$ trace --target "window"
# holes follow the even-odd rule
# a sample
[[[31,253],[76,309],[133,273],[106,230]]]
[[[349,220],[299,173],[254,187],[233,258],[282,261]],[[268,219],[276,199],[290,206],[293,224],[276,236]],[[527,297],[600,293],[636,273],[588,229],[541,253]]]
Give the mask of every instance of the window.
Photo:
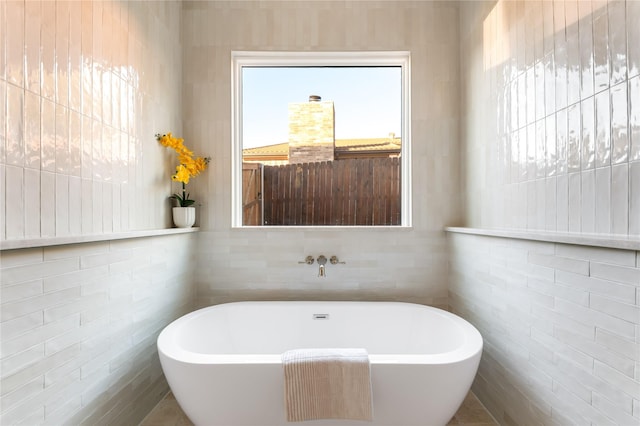
[[[232,52],[232,96],[232,223],[234,227],[245,226],[410,226],[411,201],[410,196],[410,73],[408,52]]]

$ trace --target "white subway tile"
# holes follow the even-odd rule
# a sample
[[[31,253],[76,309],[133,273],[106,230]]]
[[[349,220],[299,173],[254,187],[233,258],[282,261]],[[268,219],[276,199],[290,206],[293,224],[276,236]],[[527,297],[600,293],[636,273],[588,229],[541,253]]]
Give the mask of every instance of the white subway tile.
[[[3,396],[1,404],[2,413],[5,413],[9,411],[22,401],[31,399],[35,395],[43,390],[44,386],[44,381],[42,375],[28,382],[23,386],[7,395]],[[4,422],[5,419],[3,414],[2,418],[4,424],[9,424]]]
[[[611,70],[611,86],[627,78],[627,54],[626,47],[627,41],[625,20],[625,1],[613,0],[608,2],[609,30],[609,46]]]
[[[581,177],[580,173],[570,173],[568,177],[568,228],[569,232],[575,232],[579,233],[581,229]]]
[[[69,231],[71,235],[81,235],[81,219],[82,215],[81,208],[81,198],[82,194],[81,179],[76,176],[69,176],[69,204],[68,208],[69,214]]]
[[[6,198],[1,196],[0,197],[0,239],[6,239]],[[5,194],[6,192],[6,166],[0,162],[0,193]],[[0,161],[3,161],[4,157],[4,136],[0,135]],[[1,96],[2,94],[0,91],[0,104],[3,100]],[[0,80],[0,87],[2,83]],[[1,256],[0,261],[1,263]]]
[[[580,171],[581,158],[580,143],[581,126],[580,113],[580,104],[576,103],[567,108],[567,151],[568,173],[575,173]]]
[[[630,161],[636,161],[640,160],[640,76],[637,76],[629,80],[629,120],[630,154]]]
[[[595,187],[595,170],[591,169],[592,170],[586,170],[581,173],[581,212],[580,216],[581,220],[581,233],[595,233],[595,227],[596,198]]]
[[[566,244],[556,244],[556,255],[558,256],[576,259],[590,260],[626,266],[634,266],[634,262],[635,252],[630,250],[614,249],[594,247]]]
[[[597,328],[595,336],[595,342],[605,346],[609,350],[633,360],[637,360],[640,359],[640,351],[638,347],[632,339],[626,339],[619,335],[600,328]]]
[[[640,161],[636,161],[629,163],[629,234],[638,236],[640,233]]]
[[[20,352],[3,358],[0,362],[0,371],[3,379],[4,378],[35,363],[44,358],[44,344],[39,344]]]
[[[6,119],[6,164],[21,169],[24,167],[25,144],[24,143],[24,91],[21,87],[15,86],[11,84],[7,84],[7,103],[5,121]]]
[[[39,361],[3,379],[2,396],[18,388],[24,383],[44,374],[47,371],[68,361],[68,359],[76,356],[80,353],[80,349],[79,345],[76,345],[47,357],[43,358]]]
[[[56,236],[66,236],[70,235],[69,210],[69,176],[58,173],[56,174],[55,197],[55,214]]]
[[[48,356],[74,345],[80,343],[85,334],[80,327],[80,319],[78,314],[77,318],[72,325],[67,328],[64,333],[47,340],[44,345],[44,354]]]
[[[603,234],[610,234],[611,224],[611,168],[609,167],[595,169],[595,232]]]
[[[594,294],[593,293],[590,297],[589,307],[617,318],[619,318],[632,323],[640,324],[640,307],[630,304],[623,303],[609,298]]]
[[[80,288],[70,288],[65,290],[48,293],[42,295],[3,304],[3,308],[0,317],[3,322],[26,314],[31,313],[72,300],[80,296]]]
[[[556,230],[559,232],[568,232],[569,228],[568,221],[568,206],[569,194],[568,175],[564,174],[557,177],[557,205]]]
[[[611,208],[612,216],[611,215],[612,222],[611,229],[612,233],[624,235],[628,234],[629,216],[629,179],[628,164],[617,164],[612,166]]]
[[[35,280],[37,281],[28,282],[10,286],[2,286],[0,289],[0,303],[6,303],[12,301],[30,297],[35,295],[42,294],[43,290],[43,285],[41,280]]]
[[[596,167],[602,167],[609,166],[611,161],[611,137],[610,94],[608,88],[595,95],[595,141],[596,163]],[[608,85],[608,73],[606,79]]]
[[[24,132],[24,158],[25,156],[24,164],[25,168],[40,169],[41,161],[41,116],[40,97],[29,91],[25,91],[24,106],[25,111]],[[38,86],[39,89],[39,81]]]
[[[560,299],[556,299],[554,310],[575,320],[581,322],[588,324],[592,324],[618,334],[624,337],[633,338],[635,332],[635,328],[633,323],[617,318],[611,316],[595,310],[591,309]]]
[[[22,334],[43,324],[42,312],[33,312],[33,313],[18,317],[14,319],[5,321],[0,323],[0,331],[2,334],[3,344],[5,347],[2,348],[2,358],[5,354],[6,341],[14,337]]]
[[[82,269],[65,274],[58,275],[44,279],[44,291],[47,292],[61,290],[63,289],[86,284],[87,282],[91,282],[101,278],[108,274],[108,268],[106,265],[99,267],[86,269]]]
[[[5,211],[6,235],[7,239],[19,239],[24,238],[25,231],[24,190],[24,174],[22,168],[7,165],[5,169],[6,200],[12,200],[9,202],[5,202]]]
[[[130,250],[122,250],[118,251],[106,253],[89,254],[80,258],[80,265],[82,269],[94,268],[118,262],[123,262],[129,259],[132,253]]]
[[[607,13],[603,13],[596,16],[593,22],[594,58],[594,71],[595,89],[596,93],[609,87],[610,79],[610,73],[608,37],[608,17]],[[603,8],[606,12],[606,3]]]
[[[554,328],[554,336],[560,341],[590,356],[594,359],[598,360],[618,370],[628,376],[633,378],[634,367],[634,363],[632,359],[621,356],[613,352],[607,347],[585,338],[565,329],[560,324]]]
[[[635,294],[634,287],[627,285],[601,279],[563,271],[556,271],[556,281],[569,286],[583,289],[592,293],[609,296],[628,303],[634,303]]]
[[[594,364],[594,375],[601,378],[605,381],[613,385],[635,399],[640,399],[640,387],[637,382],[618,371],[596,360]]]
[[[44,248],[44,260],[53,260],[100,254],[107,253],[109,250],[109,241],[100,241],[98,242],[93,242],[76,244],[52,246]]]
[[[39,238],[41,233],[40,211],[41,213],[40,202],[41,193],[40,186],[41,178],[39,170],[24,169],[25,210],[25,237],[29,238]],[[39,158],[38,160],[38,168],[39,166]]]
[[[620,164],[628,161],[629,157],[629,143],[628,126],[629,122],[628,115],[628,109],[629,103],[627,95],[627,84],[624,82],[611,87],[610,97],[611,107],[611,160],[612,164]]]
[[[56,275],[73,271],[79,269],[79,262],[77,258],[72,258],[53,261],[3,268],[2,273],[2,281],[3,285],[9,285]]]
[[[534,253],[529,253],[528,258],[529,263],[535,264],[565,271],[572,272],[583,275],[588,275],[589,271],[589,263],[586,261],[559,256]]]
[[[40,204],[41,210],[40,216],[41,220],[41,237],[52,237],[56,235],[56,224],[55,209],[56,203],[55,199],[56,195],[55,187],[56,189],[55,174],[43,171],[41,174],[41,183],[40,192],[41,200]]]
[[[627,267],[592,261],[590,264],[590,274],[591,276],[617,282],[634,285],[640,285],[640,269],[635,267]]]
[[[527,286],[541,292],[555,297],[560,298],[585,306],[589,306],[589,293],[586,291],[563,285],[551,281],[528,278],[527,281]]]
[[[40,263],[43,259],[43,248],[30,248],[32,249],[10,250],[0,251],[0,266],[3,270],[7,268],[18,266]],[[3,278],[2,285],[7,284]]]
[[[632,418],[632,407],[625,406],[623,411],[620,405],[614,403],[601,395],[597,392],[593,392],[593,398],[592,405],[609,417],[615,420],[619,425],[632,425],[638,422]]]
[[[580,138],[581,142],[581,169],[584,170],[595,168],[595,138],[594,134],[595,128],[595,114],[594,97],[590,96],[589,98],[585,99],[581,102],[581,121],[582,125]],[[591,91],[593,83],[591,74]]]

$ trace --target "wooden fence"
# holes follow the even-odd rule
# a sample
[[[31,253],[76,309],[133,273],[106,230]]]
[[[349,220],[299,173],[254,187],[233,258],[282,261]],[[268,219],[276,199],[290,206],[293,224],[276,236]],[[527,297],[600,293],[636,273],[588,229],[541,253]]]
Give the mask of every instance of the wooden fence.
[[[295,164],[279,166],[264,166],[264,213],[264,225],[400,225],[401,218],[400,209],[400,158],[370,158],[368,159],[346,159],[326,162]]]
[[[242,191],[243,203],[243,225],[248,226],[261,226],[263,221],[262,212],[262,204],[261,195],[262,173],[262,168],[261,164],[253,163],[243,163],[242,179],[243,181]]]

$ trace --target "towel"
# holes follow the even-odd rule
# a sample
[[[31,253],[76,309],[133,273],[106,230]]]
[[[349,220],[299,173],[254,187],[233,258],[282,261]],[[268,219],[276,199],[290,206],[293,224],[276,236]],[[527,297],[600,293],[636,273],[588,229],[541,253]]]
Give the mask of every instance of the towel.
[[[284,396],[287,421],[292,422],[308,420],[329,419],[372,420],[372,399],[369,358],[366,349],[350,348],[339,348],[335,349],[299,349],[287,351],[281,355],[284,369]]]

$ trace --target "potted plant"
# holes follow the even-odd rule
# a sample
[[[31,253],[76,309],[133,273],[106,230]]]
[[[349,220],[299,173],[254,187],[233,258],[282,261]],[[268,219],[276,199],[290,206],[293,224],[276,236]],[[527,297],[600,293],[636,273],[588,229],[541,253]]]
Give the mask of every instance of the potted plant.
[[[174,224],[180,228],[191,227],[195,222],[195,207],[193,207],[195,200],[190,199],[190,194],[186,192],[186,187],[190,179],[198,175],[207,168],[211,157],[194,157],[193,152],[184,146],[184,140],[181,138],[176,138],[170,132],[166,134],[155,134],[156,138],[161,145],[174,149],[178,155],[178,160],[179,164],[176,167],[176,172],[171,177],[173,181],[181,182],[182,186],[182,194],[173,194],[170,198],[176,200],[178,205],[172,208],[173,218]]]

